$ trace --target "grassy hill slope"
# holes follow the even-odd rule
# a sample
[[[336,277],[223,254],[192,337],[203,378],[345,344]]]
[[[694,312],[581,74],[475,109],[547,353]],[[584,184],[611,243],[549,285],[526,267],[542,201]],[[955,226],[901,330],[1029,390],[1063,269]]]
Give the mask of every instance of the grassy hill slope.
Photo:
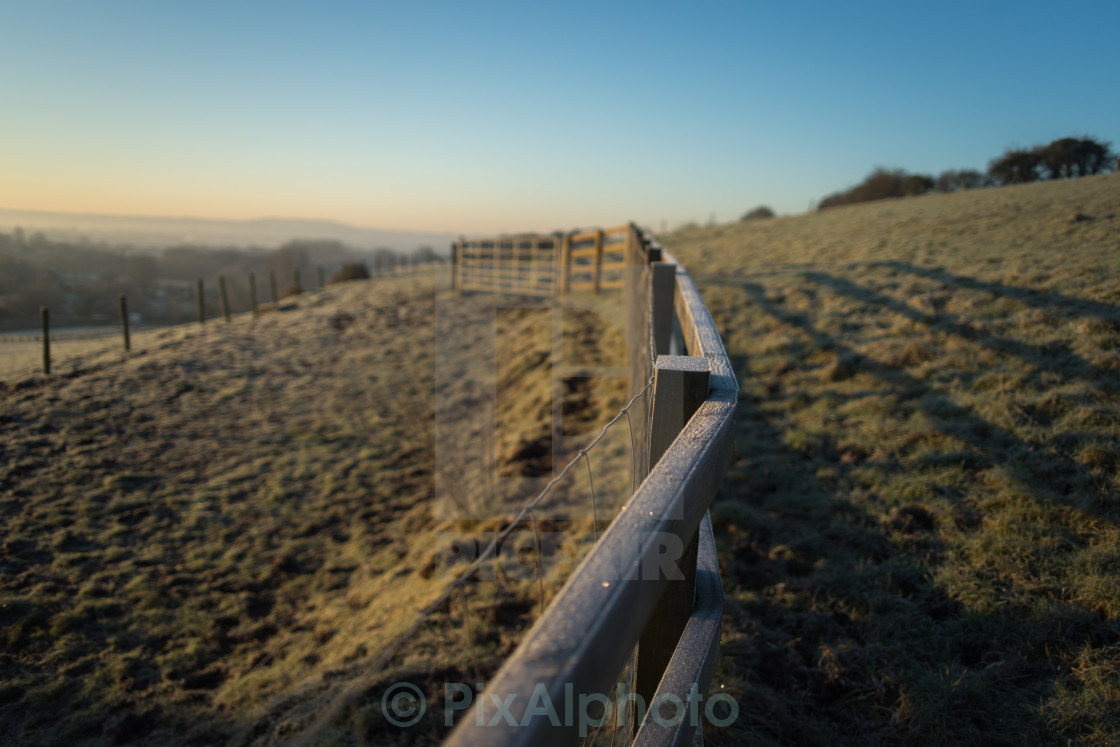
[[[362,660],[408,621],[393,616],[398,607],[418,607],[433,591],[417,572],[422,562],[407,530],[426,525],[431,489],[431,282],[418,279],[352,284],[304,297],[260,319],[175,328],[136,342],[148,352],[124,359],[113,349],[71,364],[81,373],[13,389],[3,396],[3,513],[7,525],[0,553],[0,620],[7,640],[0,665],[0,719],[8,736],[35,742],[138,740],[212,742],[237,733],[261,705],[328,670]]]
[[[27,374],[38,355],[32,342],[25,362],[10,358],[8,385],[0,387],[0,505],[5,527],[0,549],[0,731],[7,744],[264,744],[306,735],[313,741],[335,744],[434,740],[445,727],[438,709],[421,725],[397,734],[380,716],[380,695],[387,685],[404,679],[441,692],[443,681],[481,682],[516,644],[539,610],[540,592],[556,589],[555,573],[538,585],[535,572],[472,583],[390,658],[384,653],[471,558],[452,558],[450,537],[482,536],[503,526],[504,512],[474,521],[442,519],[433,512],[435,470],[455,465],[434,445],[435,374],[442,355],[484,348],[468,334],[437,342],[432,275],[346,283],[283,301],[280,311],[137,334],[132,355],[124,356],[116,339],[87,344],[50,378]],[[534,314],[512,311],[483,331],[504,343],[490,392],[502,392],[495,412],[504,441],[496,448],[499,472],[524,474],[523,444],[547,443],[551,429],[548,365],[552,342],[550,328],[537,335]],[[622,405],[623,389],[593,382],[564,393],[565,432],[592,433]],[[444,419],[477,420],[488,382],[479,379],[440,395]],[[565,322],[563,343],[597,351],[593,325],[577,317]],[[569,570],[574,560],[556,557],[543,566]],[[600,472],[600,496],[611,481]]]
[[[719,682],[737,698],[742,715],[734,726],[707,734],[716,744],[1063,743],[1115,744],[1120,738],[1120,185],[1120,175],[1105,176],[850,206],[808,215],[679,232],[662,238],[699,283],[740,376],[742,389],[736,434],[737,454],[714,510],[727,598]]]

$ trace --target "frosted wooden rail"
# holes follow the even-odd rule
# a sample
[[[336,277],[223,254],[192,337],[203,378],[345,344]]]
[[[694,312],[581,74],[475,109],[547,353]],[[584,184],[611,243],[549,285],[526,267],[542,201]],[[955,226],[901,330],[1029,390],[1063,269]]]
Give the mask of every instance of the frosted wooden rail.
[[[648,472],[636,491],[521,643],[483,690],[488,700],[509,704],[507,714],[491,727],[494,705],[480,725],[472,710],[465,710],[447,745],[544,745],[577,743],[578,698],[604,696],[614,704],[615,683],[637,645],[635,691],[647,704],[674,695],[687,705],[692,687],[705,696],[718,656],[719,623],[723,602],[708,508],[729,462],[738,385],[715,326],[687,272],[633,225],[626,227],[627,279],[645,299],[646,317],[630,325],[630,353],[645,350],[655,380],[653,415],[648,434]],[[690,719],[665,718],[640,724],[633,743],[645,745],[682,745],[699,738]],[[667,544],[684,551],[673,556],[682,578],[670,579],[661,569]],[[688,355],[669,355],[674,310]],[[546,702],[555,709],[556,719],[540,708]],[[464,281],[461,288],[482,286]]]

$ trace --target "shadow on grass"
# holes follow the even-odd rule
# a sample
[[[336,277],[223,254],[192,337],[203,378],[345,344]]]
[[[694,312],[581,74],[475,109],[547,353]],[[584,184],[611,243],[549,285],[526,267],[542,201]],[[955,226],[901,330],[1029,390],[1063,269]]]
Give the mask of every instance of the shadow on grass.
[[[1103,321],[1120,323],[1120,306],[1051,292],[1028,289],[997,282],[984,281],[938,269],[917,266],[906,262],[889,261],[868,263],[864,266],[871,268],[883,268],[915,275],[944,283],[951,286],[983,291],[1014,299],[1034,308],[1046,309],[1070,319],[1086,316],[1093,316]]]
[[[1072,376],[1095,380],[1095,385],[1116,389],[1116,377],[1114,372],[1093,364],[1068,350],[1068,345],[1064,343],[1034,345],[1013,339],[991,335],[976,335],[961,316],[939,311],[927,314],[891,296],[875,291],[842,278],[819,272],[806,272],[801,275],[807,282],[826,287],[839,295],[878,305],[901,315],[912,321],[929,324],[938,330],[991,350],[1016,356],[1024,362],[1066,377]],[[1069,311],[1056,300],[1052,308]],[[1023,296],[1033,293],[1023,290]],[[1063,302],[1068,299],[1058,296]]]
[[[1066,455],[1065,451],[1051,446],[1043,448],[1025,441],[1008,429],[993,423],[907,372],[904,368],[863,354],[816,328],[809,314],[788,311],[767,298],[764,287],[755,283],[724,279],[717,284],[739,288],[748,300],[774,319],[794,326],[805,332],[817,349],[831,351],[840,359],[851,360],[860,372],[869,374],[890,387],[904,401],[929,417],[943,434],[965,442],[973,451],[960,457],[980,466],[1003,464],[1014,478],[1042,490],[1050,499],[1068,505],[1078,477],[1084,470]],[[863,288],[849,281],[818,273],[804,273],[806,279],[834,290],[870,302],[878,303],[917,319],[927,320],[927,316],[892,298]],[[1085,495],[1073,508],[1087,513],[1114,518],[1115,508],[1106,495]],[[1002,350],[1017,349],[1033,363],[1054,355],[1053,351],[1010,340],[1002,340],[991,344]],[[1067,352],[1056,366],[1076,370],[1085,377],[1094,377],[1094,387],[1106,373]],[[843,399],[843,394],[829,393],[832,398]]]
[[[732,349],[732,362],[744,386],[736,423],[737,456],[714,508],[728,598],[720,676],[731,687],[740,707],[740,720],[727,730],[709,730],[712,743],[836,744],[919,743],[1048,743],[1068,735],[1042,708],[1064,676],[1066,653],[1082,645],[1111,647],[1120,637],[1116,625],[1106,617],[1033,588],[1016,589],[1021,597],[1040,593],[1048,600],[1028,615],[1010,605],[987,611],[949,596],[941,572],[962,567],[943,538],[983,532],[979,518],[958,506],[949,520],[929,510],[921,494],[891,502],[861,487],[855,473],[867,460],[829,447],[807,449],[790,446],[790,427],[756,390],[749,357]],[[809,315],[789,311],[768,299],[762,285],[726,278],[712,282],[741,289],[744,301],[775,320],[803,331],[816,348],[864,361],[858,369],[887,385],[874,394],[902,397],[948,435],[966,442],[975,453],[969,473],[1010,462],[1010,471],[1059,500],[1076,465],[1060,455],[1041,460],[1033,446],[893,365],[866,357],[815,327]],[[969,570],[997,589],[1018,585],[994,567]],[[819,274],[809,278],[838,292],[862,293],[860,286]],[[886,459],[873,466],[904,478],[905,466]],[[950,491],[940,496],[956,504],[962,493]],[[844,393],[827,391],[828,401],[844,401]],[[899,303],[864,293],[862,300]]]
[[[920,504],[899,507],[879,519],[849,498],[845,480],[835,474],[840,463],[823,457],[810,457],[785,445],[782,427],[765,414],[757,401],[740,400],[736,434],[738,456],[714,509],[728,595],[719,679],[731,688],[740,708],[740,720],[727,730],[709,729],[710,743],[829,744],[1020,742],[1040,729],[1020,705],[1048,697],[1054,672],[1029,648],[1030,626],[1012,617],[971,612],[933,583],[932,568],[945,552],[934,516]],[[732,360],[741,378],[752,375],[743,355]]]

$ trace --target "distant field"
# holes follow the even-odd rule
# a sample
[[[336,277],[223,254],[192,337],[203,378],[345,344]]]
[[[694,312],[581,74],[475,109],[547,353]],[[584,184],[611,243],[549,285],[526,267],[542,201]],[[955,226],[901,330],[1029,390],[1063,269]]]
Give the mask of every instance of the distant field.
[[[685,231],[661,237],[697,279],[741,378],[736,457],[713,510],[727,600],[718,683],[735,696],[742,712],[737,724],[705,735],[715,744],[1118,744],[1120,734],[1120,174],[858,205],[807,215]]]

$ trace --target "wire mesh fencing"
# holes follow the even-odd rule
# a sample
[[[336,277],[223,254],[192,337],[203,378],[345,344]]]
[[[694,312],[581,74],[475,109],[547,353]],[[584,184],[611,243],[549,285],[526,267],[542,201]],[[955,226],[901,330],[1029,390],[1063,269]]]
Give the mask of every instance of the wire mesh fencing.
[[[159,313],[146,316],[128,309],[126,296],[108,296],[82,313],[64,313],[45,307],[46,323],[30,324],[28,320],[3,320],[6,328],[0,332],[0,383],[23,385],[48,375],[72,376],[90,368],[120,359],[123,353],[153,349],[183,334],[185,325],[228,321],[294,309],[300,293],[321,291],[338,280],[341,268],[328,276],[324,267],[319,266],[313,276],[316,280],[305,288],[297,271],[288,282],[279,279],[274,271],[258,278],[252,273],[236,282],[221,275],[212,281],[189,283],[161,283],[157,289]],[[375,263],[366,276],[376,278],[404,277],[421,273],[432,273],[441,268],[440,264],[383,260]]]

